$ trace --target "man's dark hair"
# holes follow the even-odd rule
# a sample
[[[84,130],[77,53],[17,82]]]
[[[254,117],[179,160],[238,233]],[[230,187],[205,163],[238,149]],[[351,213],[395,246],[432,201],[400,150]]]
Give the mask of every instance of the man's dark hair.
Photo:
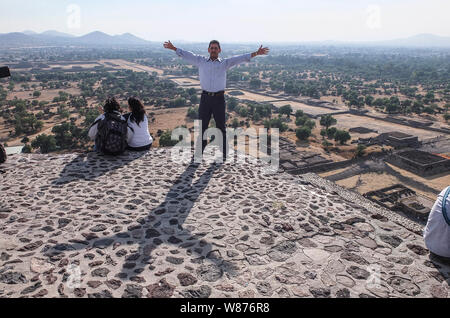
[[[220,50],[221,48],[219,41],[215,40],[212,40],[209,44],[209,48],[210,48],[212,44],[217,44]]]
[[[103,108],[105,113],[111,113],[115,111],[120,111],[120,105],[115,98],[108,98],[105,103],[104,108]]]

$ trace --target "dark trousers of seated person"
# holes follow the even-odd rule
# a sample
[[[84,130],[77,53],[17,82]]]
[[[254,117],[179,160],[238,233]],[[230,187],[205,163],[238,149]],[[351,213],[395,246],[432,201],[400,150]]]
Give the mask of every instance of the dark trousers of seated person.
[[[226,158],[227,150],[226,137],[226,132],[225,115],[226,107],[225,98],[223,94],[215,96],[210,96],[202,93],[199,109],[199,118],[202,122],[201,136],[204,136],[204,132],[208,129],[211,118],[212,115],[216,123],[216,128],[222,131],[223,139],[223,148],[222,150],[224,159]],[[202,140],[202,155],[207,145],[207,140]]]
[[[152,145],[152,144],[149,145],[141,147],[132,147],[128,146],[127,149],[127,150],[132,151],[146,151],[151,149]]]

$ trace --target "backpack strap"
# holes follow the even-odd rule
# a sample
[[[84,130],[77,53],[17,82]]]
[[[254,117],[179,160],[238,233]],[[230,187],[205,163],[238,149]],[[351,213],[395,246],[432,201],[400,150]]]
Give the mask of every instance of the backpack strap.
[[[101,118],[99,119],[93,123],[90,127],[91,128],[100,122],[102,119]]]
[[[127,120],[127,122],[130,118],[132,113],[129,113],[122,116],[126,119],[124,120]]]
[[[6,150],[5,149],[1,143],[0,146],[0,164],[6,162],[7,158]]]
[[[447,224],[450,226],[450,219],[449,215],[447,211],[446,204],[447,198],[449,197],[450,193],[450,187],[448,187],[448,188],[444,195],[442,202],[442,213]]]

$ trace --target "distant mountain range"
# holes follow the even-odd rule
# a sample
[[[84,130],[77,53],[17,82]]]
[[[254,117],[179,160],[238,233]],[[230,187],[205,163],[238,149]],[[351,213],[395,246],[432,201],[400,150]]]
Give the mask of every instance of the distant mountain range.
[[[400,47],[405,47],[428,48],[450,48],[450,37],[446,37],[429,34],[420,34],[411,37],[392,40],[380,41],[368,41],[348,42],[344,42],[328,41],[328,43],[333,43],[337,45],[352,45],[375,46]]]
[[[403,46],[426,47],[450,47],[450,37],[439,36],[431,34],[421,34],[407,38],[380,42],[381,45],[398,46]]]
[[[21,47],[44,46],[67,46],[71,45],[82,46],[114,46],[137,45],[148,45],[152,43],[128,33],[112,36],[102,32],[96,31],[79,37],[57,31],[51,30],[39,34],[32,31],[16,32],[12,33],[0,34],[0,47]]]
[[[0,34],[0,47],[22,47],[45,46],[125,46],[130,45],[137,46],[142,46],[154,44],[154,42],[147,41],[128,33],[113,36],[99,31],[97,31],[81,36],[76,36],[52,30],[41,33],[37,33],[32,31],[16,32],[12,33]],[[411,37],[386,41],[361,41],[357,42],[329,41],[303,42],[297,44],[314,45],[328,45],[351,46],[376,46],[399,47],[436,48],[450,48],[450,37],[446,37],[429,34],[421,34]]]

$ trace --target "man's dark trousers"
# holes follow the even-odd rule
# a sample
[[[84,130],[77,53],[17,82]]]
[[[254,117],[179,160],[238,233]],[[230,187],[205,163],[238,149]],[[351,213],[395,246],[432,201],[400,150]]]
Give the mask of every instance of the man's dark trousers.
[[[199,111],[199,118],[202,122],[201,136],[203,136],[205,131],[208,129],[211,117],[213,116],[216,123],[216,128],[222,131],[223,139],[223,147],[222,151],[224,160],[226,159],[227,150],[226,137],[226,131],[225,114],[226,106],[224,94],[214,95],[216,96],[210,96],[204,93],[201,96]],[[202,140],[202,155],[207,145],[207,140]]]

